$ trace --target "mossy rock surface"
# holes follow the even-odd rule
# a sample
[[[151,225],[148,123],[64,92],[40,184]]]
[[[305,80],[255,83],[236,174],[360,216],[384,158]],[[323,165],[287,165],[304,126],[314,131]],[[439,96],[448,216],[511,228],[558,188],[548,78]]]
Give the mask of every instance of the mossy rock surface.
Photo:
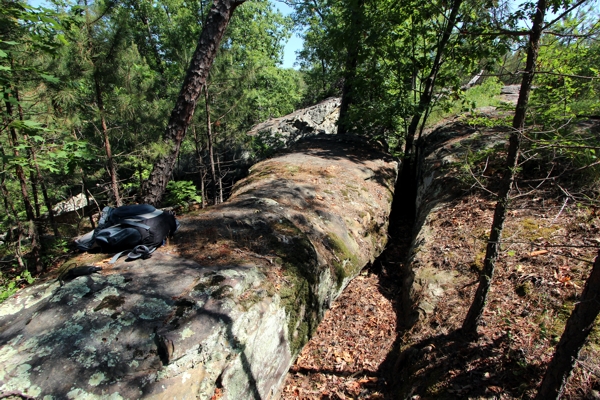
[[[392,189],[396,176],[396,162],[352,138],[332,137],[304,142],[289,153],[255,165],[249,177],[238,183],[230,201],[205,212],[180,217],[181,229],[168,246],[158,249],[149,260],[120,261],[112,267],[99,260],[93,263],[104,267],[100,273],[79,277],[62,285],[53,278],[21,291],[0,305],[0,390],[38,398],[145,398],[212,399],[217,386],[222,399],[269,398],[276,396],[293,360],[313,333],[327,308],[354,276],[384,249]]]

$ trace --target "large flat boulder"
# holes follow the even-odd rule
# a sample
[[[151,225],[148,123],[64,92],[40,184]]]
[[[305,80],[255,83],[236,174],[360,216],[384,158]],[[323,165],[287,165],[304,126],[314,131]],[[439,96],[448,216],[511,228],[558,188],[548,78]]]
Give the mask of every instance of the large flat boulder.
[[[180,217],[182,227],[173,241],[146,260],[121,261],[110,268],[106,263],[101,273],[80,277],[61,285],[52,279],[22,290],[0,305],[0,391],[44,399],[134,399],[138,398],[185,399],[220,399],[275,398],[291,363],[316,328],[325,311],[350,280],[381,252],[386,242],[387,225],[397,166],[387,155],[340,136],[305,141],[289,153],[254,165],[250,175],[238,184],[228,202],[206,211]]]

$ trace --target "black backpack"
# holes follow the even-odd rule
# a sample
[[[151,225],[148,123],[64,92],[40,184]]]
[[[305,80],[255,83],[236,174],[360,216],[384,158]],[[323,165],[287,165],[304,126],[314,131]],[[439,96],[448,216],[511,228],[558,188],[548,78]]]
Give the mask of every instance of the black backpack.
[[[87,251],[99,247],[104,253],[119,253],[110,261],[115,262],[118,257],[127,250],[134,250],[129,254],[129,258],[148,258],[154,250],[164,244],[165,239],[177,231],[179,224],[173,212],[158,210],[153,206],[145,204],[124,206],[116,208],[104,207],[97,229],[74,241],[80,250]]]

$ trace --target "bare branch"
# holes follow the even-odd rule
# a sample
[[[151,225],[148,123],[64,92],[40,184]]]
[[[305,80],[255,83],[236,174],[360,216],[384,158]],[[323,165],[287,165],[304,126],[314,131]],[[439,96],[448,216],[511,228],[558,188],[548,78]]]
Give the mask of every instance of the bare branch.
[[[562,19],[572,11],[587,1],[588,0],[580,0],[580,1],[576,3],[557,17],[549,23],[545,24],[542,30],[544,30],[548,28],[554,24]]]

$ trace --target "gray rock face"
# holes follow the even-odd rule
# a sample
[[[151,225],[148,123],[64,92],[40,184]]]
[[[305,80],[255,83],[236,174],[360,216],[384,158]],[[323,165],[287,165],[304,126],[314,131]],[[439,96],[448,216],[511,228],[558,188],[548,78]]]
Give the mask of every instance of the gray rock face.
[[[322,134],[333,134],[337,133],[337,122],[341,102],[341,98],[329,98],[316,105],[304,109],[298,110],[292,113],[282,117],[272,119],[254,126],[248,134],[256,137],[270,147],[275,149],[279,149],[288,147],[300,139]]]
[[[439,127],[425,137],[420,148],[420,157],[417,161],[417,193],[416,200],[417,210],[415,234],[410,249],[403,286],[401,307],[407,326],[418,320],[430,317],[447,287],[451,286],[460,278],[456,272],[443,270],[435,263],[444,264],[443,258],[437,260],[432,256],[438,249],[435,236],[441,234],[432,228],[434,221],[440,218],[440,214],[448,213],[448,203],[465,189],[457,179],[467,154],[486,151],[495,147],[502,148],[506,143],[506,134],[501,132],[480,132],[459,123],[448,123]]]
[[[63,285],[52,280],[24,289],[0,305],[0,392],[13,392],[39,399],[209,399],[218,392],[221,399],[275,399],[289,367],[318,324],[325,311],[352,278],[382,251],[386,241],[386,229],[397,165],[384,155],[336,138],[308,141],[289,154],[254,165],[251,175],[238,184],[229,202],[204,212],[179,218],[182,225],[174,242],[158,250],[150,259],[120,262],[93,275],[81,276]]]

